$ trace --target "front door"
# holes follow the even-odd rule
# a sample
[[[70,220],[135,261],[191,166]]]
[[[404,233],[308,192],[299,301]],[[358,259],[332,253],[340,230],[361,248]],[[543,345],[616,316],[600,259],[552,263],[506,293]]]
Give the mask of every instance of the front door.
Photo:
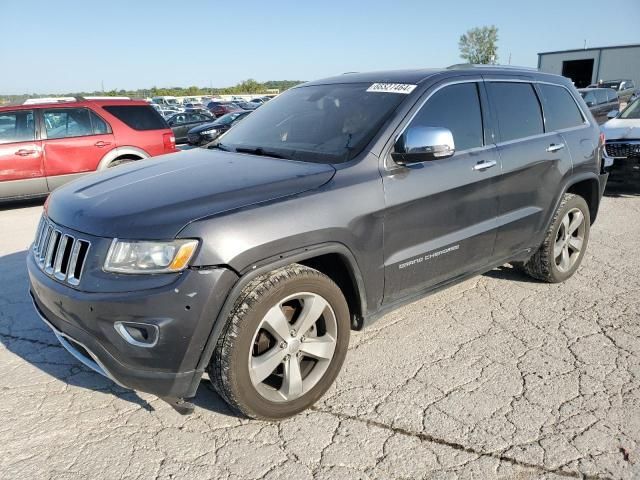
[[[115,140],[110,128],[106,122],[92,111],[86,108],[48,108],[42,110],[42,117],[43,129],[46,135],[44,142],[44,157],[45,171],[48,178],[49,190],[53,190],[64,183],[88,172],[95,171],[105,154],[116,147]]]
[[[466,80],[462,83],[456,83],[434,87],[426,101],[405,128],[424,126],[449,128],[453,135],[456,151],[452,157],[402,167],[394,164],[389,154],[385,161],[387,168],[382,172],[386,206],[384,222],[385,284],[384,302],[388,303],[430,288],[480,268],[491,261],[496,233],[495,226],[498,204],[495,181],[501,170],[495,147],[483,130],[485,98],[482,82]]]
[[[17,110],[13,111],[0,112],[0,199],[45,194],[47,190],[46,180],[44,176],[41,140],[38,140],[34,110]]]

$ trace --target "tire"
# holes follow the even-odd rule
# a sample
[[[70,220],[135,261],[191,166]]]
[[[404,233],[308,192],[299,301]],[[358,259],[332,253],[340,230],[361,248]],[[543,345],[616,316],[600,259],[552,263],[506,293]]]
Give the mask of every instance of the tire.
[[[571,277],[578,269],[582,261],[588,244],[590,229],[590,213],[586,201],[578,195],[567,193],[563,197],[543,242],[539,249],[524,265],[524,271],[533,278],[550,283],[557,283],[562,282]]]
[[[207,370],[214,388],[236,412],[251,418],[273,420],[290,417],[310,407],[325,393],[337,377],[346,356],[350,333],[350,318],[347,303],[341,290],[329,277],[314,269],[297,264],[292,264],[256,278],[245,287],[239,296],[223,328]]]
[[[120,158],[114,160],[107,165],[107,168],[110,168],[130,163],[138,160],[140,159],[128,158]]]

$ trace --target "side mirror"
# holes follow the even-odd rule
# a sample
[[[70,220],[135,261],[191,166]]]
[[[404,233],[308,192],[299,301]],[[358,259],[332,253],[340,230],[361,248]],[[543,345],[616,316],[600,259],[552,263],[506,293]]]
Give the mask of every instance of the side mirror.
[[[592,101],[586,101],[586,105],[589,107],[592,107],[596,104]]]
[[[612,110],[608,112],[607,117],[607,118],[612,119],[618,116],[619,112],[618,110]]]
[[[448,128],[434,127],[414,126],[407,129],[396,142],[392,156],[393,160],[400,165],[404,165],[447,158],[453,155],[455,151],[455,146],[452,133]]]

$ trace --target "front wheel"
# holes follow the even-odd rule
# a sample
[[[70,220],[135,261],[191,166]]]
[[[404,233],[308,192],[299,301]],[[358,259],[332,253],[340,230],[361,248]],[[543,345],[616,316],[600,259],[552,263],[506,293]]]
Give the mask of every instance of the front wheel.
[[[555,214],[551,225],[540,248],[524,265],[524,270],[531,276],[537,279],[551,283],[560,283],[573,275],[580,265],[584,256],[589,239],[590,227],[590,213],[586,201],[580,196],[573,194],[565,194]]]
[[[282,419],[296,414],[314,404],[332,384],[339,372],[347,353],[350,331],[349,310],[344,296],[339,288],[330,278],[318,271],[295,263],[264,275],[247,285],[237,300],[219,339],[208,370],[213,385],[232,408],[249,417],[271,420]]]

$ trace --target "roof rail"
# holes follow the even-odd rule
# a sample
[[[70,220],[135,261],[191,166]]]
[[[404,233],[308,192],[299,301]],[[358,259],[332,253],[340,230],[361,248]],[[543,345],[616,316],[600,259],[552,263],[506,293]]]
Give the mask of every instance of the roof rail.
[[[84,100],[131,100],[131,98],[127,96],[87,96],[83,97],[79,97],[77,98],[82,98]]]
[[[539,70],[535,67],[529,67],[512,65],[490,64],[472,64],[469,63],[465,64],[454,64],[445,68],[452,70],[460,69],[477,68],[481,69],[483,68],[487,69],[492,68],[504,69],[523,70],[535,71]]]
[[[47,103],[57,103],[70,102],[81,101],[85,100],[81,97],[46,97],[44,98],[34,98],[25,100],[22,104],[27,105]]]

